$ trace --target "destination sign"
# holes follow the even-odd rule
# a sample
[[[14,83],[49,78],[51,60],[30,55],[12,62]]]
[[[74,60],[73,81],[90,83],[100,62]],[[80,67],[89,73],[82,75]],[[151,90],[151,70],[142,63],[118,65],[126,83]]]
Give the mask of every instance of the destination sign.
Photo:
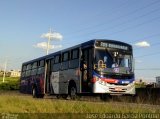
[[[126,46],[117,44],[111,43],[100,42],[99,46],[100,44],[100,47],[113,48],[125,50],[128,50],[128,47]]]

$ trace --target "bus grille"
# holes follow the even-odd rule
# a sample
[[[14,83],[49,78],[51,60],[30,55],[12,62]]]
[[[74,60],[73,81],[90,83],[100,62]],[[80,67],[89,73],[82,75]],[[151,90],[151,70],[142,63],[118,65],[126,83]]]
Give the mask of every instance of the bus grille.
[[[121,88],[118,90],[115,88],[109,88],[109,91],[114,92],[126,92],[127,89]]]

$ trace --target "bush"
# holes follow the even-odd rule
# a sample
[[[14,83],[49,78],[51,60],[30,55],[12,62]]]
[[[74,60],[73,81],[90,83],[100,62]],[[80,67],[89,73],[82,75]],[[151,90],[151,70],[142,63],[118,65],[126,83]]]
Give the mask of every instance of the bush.
[[[137,88],[146,88],[146,86],[144,82],[141,83],[137,84],[135,84],[136,89]]]
[[[19,90],[19,81],[10,81],[8,82],[0,83],[0,90]]]

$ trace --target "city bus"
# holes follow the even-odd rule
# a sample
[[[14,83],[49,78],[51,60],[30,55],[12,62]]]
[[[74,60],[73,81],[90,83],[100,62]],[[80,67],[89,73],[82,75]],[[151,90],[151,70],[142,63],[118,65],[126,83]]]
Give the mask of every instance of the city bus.
[[[118,41],[113,40],[101,39],[94,39],[96,40],[91,40],[77,45],[66,49],[61,50],[39,58],[23,63],[22,66],[20,82],[20,93],[26,93],[31,94],[37,98],[43,98],[45,94],[54,95],[60,97],[67,98],[69,95],[71,99],[75,99],[77,95],[94,94],[100,95],[101,97],[105,97],[104,95],[135,95],[135,87],[134,83],[135,81],[134,74],[133,55],[132,46],[126,43]]]

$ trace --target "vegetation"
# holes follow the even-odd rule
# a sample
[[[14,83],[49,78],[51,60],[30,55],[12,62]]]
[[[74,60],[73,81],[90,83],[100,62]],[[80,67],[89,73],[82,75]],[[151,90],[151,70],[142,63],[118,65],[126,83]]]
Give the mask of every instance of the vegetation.
[[[13,91],[19,89],[19,78],[13,78],[7,77],[4,83],[2,82],[2,78],[0,78],[0,112],[7,115],[8,114],[14,114],[10,116],[18,116],[18,119],[24,118],[25,119],[32,118],[30,119],[38,118],[36,119],[57,118],[74,118],[80,118],[78,119],[85,118],[95,118],[91,116],[98,116],[96,115],[89,115],[92,114],[137,114],[141,113],[145,114],[149,113],[154,114],[159,114],[160,112],[160,107],[155,105],[146,105],[142,104],[144,100],[136,101],[136,103],[128,103],[126,104],[127,101],[117,102],[110,100],[107,102],[102,102],[82,101],[74,101],[68,100],[54,99],[53,97],[49,97],[49,96],[44,99],[38,99],[34,98],[30,95],[21,94],[17,91]],[[147,93],[148,95],[148,91],[144,92],[145,89],[142,89],[138,88],[139,92],[142,96],[141,97],[145,98]],[[151,99],[148,101],[154,100],[154,102],[156,101],[151,94],[146,99]],[[0,117],[1,119],[1,115],[0,113]],[[121,97],[120,100],[122,99]]]
[[[4,78],[0,77],[0,90],[18,90],[19,88],[19,77],[5,77],[5,82],[1,82],[4,80],[2,79]]]
[[[135,84],[135,87],[138,88],[146,88],[146,87],[145,83],[138,83],[140,84]]]
[[[35,118],[34,116],[41,116],[45,113],[48,114],[59,114],[59,116],[64,114],[73,113],[79,114],[96,113],[160,113],[160,107],[152,106],[143,106],[140,104],[127,104],[126,106],[125,102],[123,103],[118,103],[110,101],[111,102],[97,102],[81,101],[61,100],[49,98],[41,99],[36,99],[29,95],[24,95],[20,94],[17,92],[5,92],[1,91],[0,94],[0,112],[7,113],[17,113],[22,116],[25,116],[34,115],[33,117]],[[22,115],[25,114],[27,115]]]

